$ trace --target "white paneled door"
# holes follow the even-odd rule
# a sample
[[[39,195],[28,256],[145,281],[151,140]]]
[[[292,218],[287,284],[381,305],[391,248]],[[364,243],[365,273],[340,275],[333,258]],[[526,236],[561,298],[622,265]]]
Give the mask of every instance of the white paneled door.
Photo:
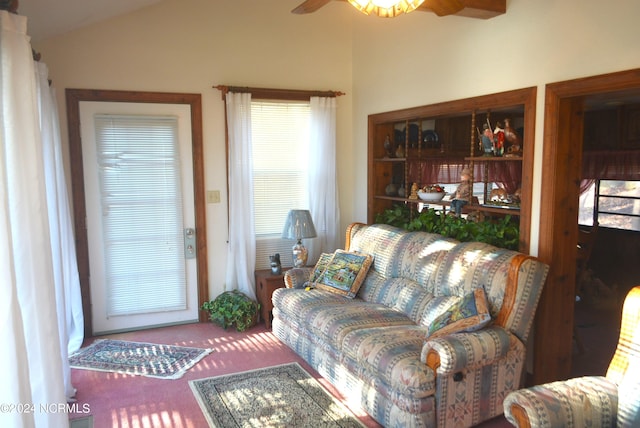
[[[198,318],[196,257],[194,203],[190,110],[189,105],[85,101],[80,103],[80,113],[91,290],[93,333],[98,334],[194,321]]]

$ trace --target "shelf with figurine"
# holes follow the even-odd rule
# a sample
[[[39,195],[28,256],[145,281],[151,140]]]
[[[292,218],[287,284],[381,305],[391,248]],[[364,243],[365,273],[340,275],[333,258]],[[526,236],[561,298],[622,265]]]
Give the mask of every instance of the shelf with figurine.
[[[478,152],[482,154],[481,156],[472,156],[466,159],[471,160],[503,161],[510,160],[522,160],[523,148],[521,135],[523,130],[517,130],[512,127],[511,122],[511,118],[506,117],[503,121],[497,121],[493,129],[487,112],[482,133],[477,126],[476,129],[478,140]]]
[[[522,131],[535,128],[536,87],[493,94],[368,115],[367,222],[374,222],[377,214],[400,205],[410,206],[413,213],[426,206],[451,211],[452,200],[456,198],[452,191],[460,181],[460,173],[465,166],[470,170],[472,184],[477,179],[476,193],[460,212],[465,215],[477,211],[499,215],[519,216],[522,236],[529,237],[534,143],[533,132]],[[522,187],[522,200],[491,200],[489,192],[497,187],[502,188],[510,194]],[[437,184],[447,186],[447,195],[434,195],[424,189]],[[416,193],[419,189],[428,200],[421,199]],[[525,238],[521,243],[525,250],[528,243]],[[481,182],[485,187],[485,195],[481,193]],[[483,135],[488,139],[483,145]]]

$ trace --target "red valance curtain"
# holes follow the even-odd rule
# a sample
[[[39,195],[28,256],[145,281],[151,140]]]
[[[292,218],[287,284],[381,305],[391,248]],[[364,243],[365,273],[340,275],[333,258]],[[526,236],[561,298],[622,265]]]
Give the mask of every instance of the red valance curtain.
[[[408,175],[410,184],[415,182],[422,186],[429,184],[446,184],[459,183],[461,173],[463,168],[468,167],[468,162],[462,157],[458,157],[451,156],[431,159],[427,162],[423,161],[410,161],[408,165]],[[520,187],[520,179],[522,171],[522,161],[512,161],[488,162],[475,162],[474,165],[473,177],[476,182],[482,181],[486,174],[488,182],[497,184],[511,194]]]
[[[618,151],[587,151],[583,152],[582,170],[582,179],[580,185],[580,195],[588,190],[596,179],[623,180],[640,180],[640,150],[620,150]]]
[[[408,177],[410,183],[416,182],[421,186],[432,184],[448,184],[460,182],[460,174],[462,170],[466,165],[463,157],[448,156],[431,159],[428,161],[410,160],[408,163]]]
[[[582,172],[582,179],[598,179],[621,180],[640,180],[640,150],[619,150],[617,151],[587,151],[583,152]]]

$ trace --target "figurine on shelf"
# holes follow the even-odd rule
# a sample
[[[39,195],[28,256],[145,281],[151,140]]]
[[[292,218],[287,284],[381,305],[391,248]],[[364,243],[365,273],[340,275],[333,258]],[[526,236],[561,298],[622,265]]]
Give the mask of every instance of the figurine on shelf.
[[[505,133],[501,123],[497,122],[495,128],[493,132],[494,138],[494,155],[500,157],[504,154],[504,149]]]
[[[384,146],[386,153],[387,157],[394,157],[394,153],[393,146],[390,140],[390,136],[388,134],[385,138],[384,142]]]
[[[417,184],[417,183],[414,182],[411,187],[410,192],[409,199],[416,200],[418,199],[418,195],[417,193],[419,188]]]
[[[521,187],[518,187],[515,192],[514,191],[513,198],[514,202],[519,203],[521,200]]]
[[[460,217],[462,213],[462,208],[469,203],[472,197],[472,191],[471,172],[469,168],[465,167],[461,173],[461,182],[458,186],[455,192],[454,198],[451,202],[451,206],[454,210],[456,216]]]
[[[521,139],[516,130],[511,127],[510,123],[510,119],[506,118],[504,120],[505,124],[504,129],[504,134],[505,140],[508,144],[508,147],[506,149],[507,153],[513,156],[517,156],[521,154],[522,148],[522,144]]]
[[[503,202],[507,201],[508,197],[508,195],[505,189],[501,188],[497,188],[492,190],[491,191],[489,197],[490,201],[495,202]]]
[[[484,156],[493,156],[494,135],[492,131],[489,123],[488,122],[483,125],[483,133],[481,134],[481,138]]]
[[[395,152],[395,156],[398,158],[403,158],[405,155],[405,151],[403,146],[399,144]]]

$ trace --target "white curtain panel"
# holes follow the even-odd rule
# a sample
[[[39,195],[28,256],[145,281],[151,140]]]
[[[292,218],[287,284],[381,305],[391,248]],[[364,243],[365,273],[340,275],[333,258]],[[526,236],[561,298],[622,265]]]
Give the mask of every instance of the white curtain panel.
[[[253,192],[251,114],[251,93],[236,93],[228,92],[226,96],[226,106],[229,152],[229,239],[226,274],[226,290],[232,290],[237,289],[253,299],[256,299],[254,274],[256,253],[255,244],[255,234],[253,204]]]
[[[65,391],[66,397],[74,397],[76,392],[71,383],[71,372],[68,361],[68,354],[78,350],[82,344],[84,336],[84,325],[81,294],[69,200],[63,164],[58,115],[54,89],[49,87],[47,66],[43,63],[36,62],[36,82],[42,144],[47,202],[57,311]]]
[[[339,208],[337,179],[336,120],[337,101],[335,97],[310,97],[310,130],[311,134],[309,160],[309,190],[309,205],[318,238],[306,240],[305,244],[309,252],[309,264],[314,263],[323,252],[332,252],[341,246],[340,215]]]
[[[34,410],[46,405],[66,403],[56,309],[56,300],[48,222],[46,194],[34,66],[24,17],[0,11],[0,70],[1,118],[0,145],[0,286],[2,297],[0,301],[0,361],[1,372],[0,404],[33,405]],[[68,416],[64,412],[22,411],[0,411],[0,426],[23,427],[68,427]]]

